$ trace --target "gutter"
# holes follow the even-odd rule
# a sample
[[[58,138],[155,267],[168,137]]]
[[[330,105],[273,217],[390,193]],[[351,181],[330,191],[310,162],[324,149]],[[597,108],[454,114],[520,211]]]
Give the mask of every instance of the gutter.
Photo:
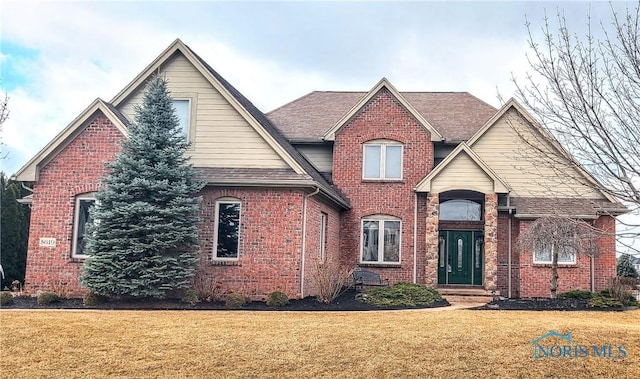
[[[303,208],[302,231],[302,248],[301,255],[300,286],[300,290],[301,298],[304,298],[304,293],[305,271],[305,262],[306,240],[306,232],[307,210],[307,204],[308,198],[318,194],[320,192],[320,188],[316,187],[315,191],[311,193],[304,196],[303,203]]]

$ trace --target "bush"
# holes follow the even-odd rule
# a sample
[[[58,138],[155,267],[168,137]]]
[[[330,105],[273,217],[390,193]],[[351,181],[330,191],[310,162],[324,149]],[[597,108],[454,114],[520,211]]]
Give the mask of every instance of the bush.
[[[599,293],[594,293],[593,297],[589,301],[588,305],[591,307],[603,308],[614,307],[622,307],[622,303],[620,301],[609,296],[605,293],[601,292]]]
[[[615,299],[619,302],[624,306],[633,305],[637,303],[635,299],[629,290],[633,288],[633,284],[635,284],[635,279],[616,277],[609,280],[609,293],[611,298]]]
[[[13,295],[8,291],[1,291],[0,294],[0,305],[3,306],[11,304],[13,301]]]
[[[286,305],[289,303],[289,299],[287,295],[284,293],[279,291],[275,291],[270,293],[267,298],[266,304],[270,307],[281,307]]]
[[[594,295],[595,294],[591,292],[586,290],[576,289],[577,290],[573,290],[562,293],[558,295],[558,298],[569,299],[591,299]]]
[[[199,300],[207,302],[217,301],[221,301],[223,298],[223,293],[222,284],[213,277],[208,275],[202,271],[198,271],[194,277],[193,282],[193,290],[195,290]]]
[[[96,294],[95,292],[91,291],[86,293],[83,296],[83,304],[86,306],[97,306],[97,305],[105,303],[107,301],[107,297],[102,295]]]
[[[247,303],[247,299],[246,298],[243,294],[235,292],[231,292],[233,293],[228,294],[226,298],[225,305],[228,308],[240,308],[246,304]]]
[[[352,274],[353,270],[341,266],[339,262],[331,260],[317,263],[314,270],[310,272],[310,282],[317,292],[316,297],[319,302],[326,303],[330,303],[343,292]]]
[[[194,306],[200,301],[196,290],[192,289],[190,289],[185,291],[181,299],[181,303],[186,303],[192,306]]]
[[[56,293],[52,292],[43,292],[38,295],[37,299],[37,303],[41,305],[51,304],[60,300],[60,298]]]
[[[389,287],[383,287],[372,289],[356,295],[356,300],[378,307],[409,307],[426,305],[430,305],[442,299],[441,295],[434,289],[425,286],[409,283],[401,282]]]

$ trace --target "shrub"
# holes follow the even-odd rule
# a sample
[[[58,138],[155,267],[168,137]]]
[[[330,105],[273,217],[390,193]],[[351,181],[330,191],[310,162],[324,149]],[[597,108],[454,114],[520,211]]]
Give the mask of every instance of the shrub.
[[[38,295],[37,299],[37,303],[41,305],[51,304],[60,300],[60,298],[56,293],[52,292],[43,292]]]
[[[636,303],[635,299],[629,290],[629,289],[633,288],[632,285],[635,284],[635,279],[615,277],[609,281],[609,293],[611,298],[615,299],[623,305],[625,306],[632,305]]]
[[[181,303],[186,303],[192,306],[196,305],[199,301],[200,301],[196,290],[192,289],[190,289],[185,291],[181,299]]]
[[[569,291],[565,292],[558,295],[559,298],[570,299],[590,299],[595,295],[591,292],[586,290],[577,289]]]
[[[588,305],[591,307],[603,308],[614,307],[621,307],[622,303],[618,300],[613,298],[602,292],[598,293],[594,293],[593,297],[589,301]]]
[[[266,304],[271,307],[281,307],[286,305],[289,303],[289,299],[287,295],[284,293],[279,291],[275,291],[270,293],[267,298]]]
[[[317,300],[323,303],[330,303],[343,292],[349,279],[350,279],[353,270],[343,267],[339,262],[331,260],[317,263],[314,270],[310,272],[310,281],[313,287],[315,287],[317,294],[316,296]]]
[[[221,301],[223,298],[223,291],[221,283],[211,276],[206,275],[203,271],[198,271],[194,277],[193,282],[193,290],[195,290],[199,300],[207,302],[217,301]]]
[[[102,295],[96,294],[95,292],[91,291],[86,293],[83,296],[83,304],[86,306],[97,306],[97,305],[105,303],[107,301],[107,297]]]
[[[4,291],[0,292],[0,305],[3,306],[11,304],[13,301],[13,295],[8,291]]]
[[[243,294],[235,292],[233,292],[228,294],[226,298],[225,305],[228,308],[240,308],[246,304],[247,303],[247,299],[246,298]]]
[[[434,289],[425,286],[409,283],[401,282],[389,287],[380,287],[363,292],[356,295],[358,301],[379,307],[408,307],[426,305],[432,304],[442,299],[441,295]]]

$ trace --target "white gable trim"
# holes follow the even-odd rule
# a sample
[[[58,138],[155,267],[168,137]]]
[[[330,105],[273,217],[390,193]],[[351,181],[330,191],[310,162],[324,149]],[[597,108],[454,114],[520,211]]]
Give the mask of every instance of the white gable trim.
[[[462,142],[433,170],[416,185],[415,192],[431,192],[431,187],[432,181],[448,168],[447,166],[463,153],[466,153],[469,157],[479,168],[486,175],[493,180],[495,193],[507,193],[511,191],[510,186],[502,179],[464,142]]]
[[[21,181],[38,181],[39,177],[39,170],[53,159],[70,143],[82,132],[95,117],[96,113],[100,112],[105,115],[118,130],[125,136],[127,136],[127,128],[104,101],[100,99],[96,99],[74,120],[56,136],[29,161],[13,175],[14,180]]]
[[[359,102],[354,105],[351,110],[344,115],[336,124],[326,132],[323,138],[329,141],[335,141],[335,134],[344,126],[370,101],[382,88],[386,88],[398,101],[426,130],[430,132],[431,137],[431,141],[441,141],[445,139],[395,88],[386,78],[382,78]]]
[[[249,124],[267,143],[297,174],[308,174],[289,154],[237,100],[228,91],[210,72],[184,43],[179,39],[177,39],[166,49],[131,82],[119,93],[114,98],[111,102],[114,106],[118,107],[125,101],[138,89],[144,85],[145,81],[177,52],[181,53],[207,80],[223,97]]]

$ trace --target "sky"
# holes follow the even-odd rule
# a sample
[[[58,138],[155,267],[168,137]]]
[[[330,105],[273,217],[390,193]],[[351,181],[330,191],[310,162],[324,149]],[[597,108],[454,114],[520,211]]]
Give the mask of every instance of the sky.
[[[0,170],[12,175],[98,97],[109,101],[173,41],[179,37],[265,113],[314,90],[345,90],[368,91],[384,76],[400,91],[467,91],[496,107],[501,105],[498,94],[507,100],[516,92],[511,77],[523,78],[527,71],[528,34],[525,22],[530,21],[534,38],[540,38],[545,15],[552,17],[562,11],[571,30],[585,34],[589,14],[593,24],[609,27],[611,6],[621,11],[635,3],[523,1],[483,2],[434,2],[424,1],[402,2],[251,2],[49,1],[1,0],[0,5],[0,93],[9,96],[9,118],[3,125]]]

